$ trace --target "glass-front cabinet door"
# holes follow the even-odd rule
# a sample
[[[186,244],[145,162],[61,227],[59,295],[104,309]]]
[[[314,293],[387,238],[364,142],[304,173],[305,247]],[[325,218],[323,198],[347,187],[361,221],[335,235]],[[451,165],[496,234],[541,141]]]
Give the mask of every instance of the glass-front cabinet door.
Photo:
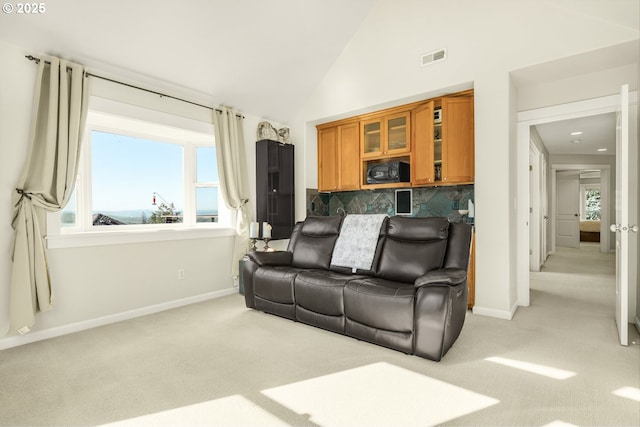
[[[383,150],[382,147],[382,120],[378,119],[374,119],[362,122],[362,143],[363,157],[373,157],[382,155]]]
[[[409,152],[410,148],[409,137],[409,129],[410,113],[408,112],[385,117],[386,145],[383,150],[383,155],[395,155]]]
[[[409,153],[410,149],[410,144],[409,140],[410,130],[409,124],[410,120],[410,111],[396,114],[384,116],[380,116],[363,121],[361,125],[362,133],[362,157],[367,158],[392,156]]]

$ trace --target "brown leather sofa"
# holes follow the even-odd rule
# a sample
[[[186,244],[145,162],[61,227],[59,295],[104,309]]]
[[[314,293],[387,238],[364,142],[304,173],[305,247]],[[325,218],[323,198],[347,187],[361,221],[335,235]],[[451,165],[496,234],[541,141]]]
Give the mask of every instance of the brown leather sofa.
[[[467,275],[471,234],[470,224],[450,223],[447,218],[431,218],[393,217],[385,219],[382,225],[371,270],[356,270],[330,265],[332,254],[343,220],[343,216],[311,217],[295,225],[287,251],[273,252],[250,252],[242,270],[246,306],[259,310],[436,361],[441,359],[457,339],[464,323],[467,306]]]

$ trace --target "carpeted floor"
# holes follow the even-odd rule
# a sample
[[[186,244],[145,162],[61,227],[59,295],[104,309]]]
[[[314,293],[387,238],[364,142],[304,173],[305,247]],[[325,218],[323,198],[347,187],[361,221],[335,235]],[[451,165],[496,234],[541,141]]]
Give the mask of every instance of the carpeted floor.
[[[617,343],[614,315],[613,255],[602,255],[590,246],[577,250],[559,248],[540,273],[532,274],[531,307],[519,308],[512,322],[468,314],[461,336],[440,364],[244,308],[242,296],[230,296],[0,352],[0,425],[163,425],[332,426],[481,425],[504,426],[591,425],[640,426],[640,345],[621,346]],[[630,341],[640,342],[634,327]]]

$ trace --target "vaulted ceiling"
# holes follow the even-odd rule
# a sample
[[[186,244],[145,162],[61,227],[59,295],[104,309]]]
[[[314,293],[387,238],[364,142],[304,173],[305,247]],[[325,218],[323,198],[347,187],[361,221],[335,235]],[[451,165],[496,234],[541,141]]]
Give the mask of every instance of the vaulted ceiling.
[[[26,48],[34,54],[53,54],[85,64],[97,72],[125,79],[133,83],[140,82],[183,93],[194,93],[200,100],[233,107],[241,111],[285,123],[294,116],[330,68],[372,7],[376,0],[190,0],[186,1],[126,0],[92,1],[57,0],[44,3],[47,9],[41,15],[0,14],[0,40]]]

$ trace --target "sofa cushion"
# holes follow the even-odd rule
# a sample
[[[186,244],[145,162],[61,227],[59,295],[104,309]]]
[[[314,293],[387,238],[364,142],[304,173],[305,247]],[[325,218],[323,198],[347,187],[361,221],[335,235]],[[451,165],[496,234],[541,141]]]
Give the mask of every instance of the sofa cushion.
[[[301,231],[305,236],[322,237],[332,235],[336,235],[339,233],[343,217],[341,216],[309,216],[303,223]]]
[[[415,289],[413,285],[409,285],[399,282],[376,278],[366,278],[349,281],[345,286],[344,299],[345,313],[348,319],[371,327],[388,331],[403,332],[412,332],[414,328],[414,307]]]
[[[273,267],[265,266],[258,269],[254,274],[254,294],[263,299],[279,303],[293,304],[295,300],[294,297],[294,282],[299,270],[285,267]]]
[[[426,241],[447,239],[448,235],[449,223],[448,219],[443,217],[409,217],[395,216],[390,218],[387,231],[387,236],[398,240],[415,241]]]
[[[410,218],[397,216],[390,218],[386,236],[384,240],[376,275],[382,278],[409,283],[413,283],[415,279],[434,269],[442,268],[446,251],[449,222],[446,218]]]
[[[333,216],[319,217],[309,216],[300,227],[294,228],[294,232],[289,244],[288,251],[293,254],[292,261],[292,265],[299,268],[322,269],[328,270],[333,250],[340,228],[343,216]]]
[[[295,289],[296,304],[314,312],[334,316],[340,316],[344,314],[344,302],[343,297],[345,284],[349,281],[355,278],[363,278],[366,276],[345,275],[323,270],[318,271],[306,271],[301,273],[296,277],[294,285]]]

